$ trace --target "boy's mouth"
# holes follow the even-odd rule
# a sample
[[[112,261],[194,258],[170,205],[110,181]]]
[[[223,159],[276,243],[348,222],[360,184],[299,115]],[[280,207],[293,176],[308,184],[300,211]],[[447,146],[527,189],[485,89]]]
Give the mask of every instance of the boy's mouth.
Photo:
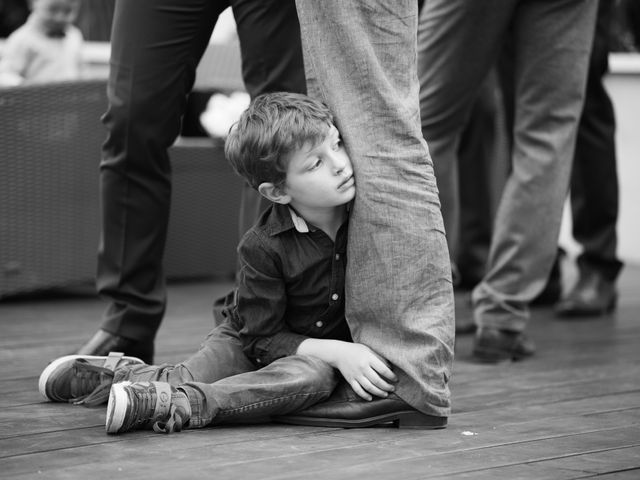
[[[353,185],[354,183],[354,178],[352,173],[351,175],[350,175],[338,185],[338,189],[340,190]]]

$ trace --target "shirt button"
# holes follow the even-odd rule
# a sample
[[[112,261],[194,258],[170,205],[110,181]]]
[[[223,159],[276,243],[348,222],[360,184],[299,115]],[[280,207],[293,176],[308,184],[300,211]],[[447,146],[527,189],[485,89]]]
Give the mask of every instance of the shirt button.
[[[336,260],[339,260],[340,258],[340,254],[336,254],[335,257]]]
[[[331,296],[332,300],[334,300],[335,301],[339,299],[339,295],[336,293],[335,293]]]
[[[324,325],[322,321],[318,321],[314,324],[319,328],[320,328]]]

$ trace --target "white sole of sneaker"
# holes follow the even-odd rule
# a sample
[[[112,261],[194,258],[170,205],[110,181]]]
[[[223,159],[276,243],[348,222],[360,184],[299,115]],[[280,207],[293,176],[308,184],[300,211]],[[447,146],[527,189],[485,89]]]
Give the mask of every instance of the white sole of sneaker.
[[[106,432],[112,434],[118,433],[119,429],[123,426],[126,415],[128,400],[128,396],[125,387],[132,383],[128,381],[117,383],[118,384],[113,384],[111,388],[107,408],[105,426]]]
[[[99,364],[101,359],[103,361],[109,357],[105,356],[101,356],[79,355],[69,355],[58,358],[50,363],[43,371],[39,377],[38,386],[40,394],[48,401],[59,401],[47,395],[47,388],[46,390],[47,383],[52,374],[62,365],[68,362],[78,359],[84,359],[95,364]],[[126,361],[132,363],[138,363],[143,364],[143,361],[135,357],[123,356],[119,361]]]

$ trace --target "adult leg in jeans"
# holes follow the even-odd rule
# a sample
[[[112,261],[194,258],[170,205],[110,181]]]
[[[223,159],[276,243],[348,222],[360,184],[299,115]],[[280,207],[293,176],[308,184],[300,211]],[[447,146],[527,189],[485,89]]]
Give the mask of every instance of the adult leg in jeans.
[[[516,52],[514,70],[515,100],[512,163],[513,167],[501,199],[493,235],[487,275],[473,293],[475,320],[479,327],[474,352],[479,359],[489,361],[523,357],[532,353],[532,346],[526,344],[521,334],[529,317],[528,303],[543,289],[555,258],[563,204],[568,189],[578,122],[582,110],[588,63],[594,31],[597,2],[577,0],[542,2],[521,0],[517,5],[512,20],[512,41]]]
[[[133,2],[123,0],[117,2],[113,25],[111,69],[108,88],[109,108],[103,119],[109,133],[104,146],[101,166],[102,228],[98,259],[98,291],[110,301],[99,332],[78,350],[82,354],[104,355],[111,350],[119,350],[152,363],[154,339],[163,317],[166,303],[166,292],[162,260],[166,240],[171,194],[171,168],[167,150],[179,133],[180,119],[186,106],[186,97],[193,85],[196,67],[207,45],[218,16],[229,5],[230,1],[186,0],[137,0]],[[249,93],[254,96],[268,90],[295,89],[304,92],[304,76],[293,0],[287,2],[241,1],[232,1],[243,53],[243,76]],[[283,23],[291,23],[287,29],[281,28]]]
[[[613,0],[600,0],[593,48],[590,60],[584,107],[578,129],[574,161],[571,178],[571,206],[574,239],[584,248],[578,258],[579,277],[575,286],[556,307],[556,313],[563,316],[603,314],[615,308],[616,297],[615,283],[623,264],[616,256],[617,240],[616,230],[619,199],[615,141],[615,117],[613,105],[603,82],[604,76],[608,71],[608,56],[610,49],[611,24],[614,4]]]
[[[332,110],[353,163],[358,187],[350,221],[346,293],[346,315],[354,340],[367,345],[391,362],[399,378],[396,393],[407,404],[426,414],[447,417],[450,412],[450,396],[448,384],[453,356],[454,311],[449,259],[431,159],[420,129],[416,62],[417,2],[410,0],[394,2],[392,7],[385,1],[366,2],[329,0],[321,2],[298,0],[296,4],[300,23],[307,76],[314,79],[315,89],[309,92],[325,101]]]

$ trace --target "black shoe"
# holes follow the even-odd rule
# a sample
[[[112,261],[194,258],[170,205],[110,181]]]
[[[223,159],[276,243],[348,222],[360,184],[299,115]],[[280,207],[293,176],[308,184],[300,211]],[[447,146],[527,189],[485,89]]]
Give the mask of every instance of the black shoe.
[[[617,293],[613,282],[607,279],[597,271],[589,269],[585,269],[581,271],[580,277],[575,286],[565,298],[558,302],[555,308],[556,315],[562,317],[595,316],[605,315],[610,313],[616,308]]]
[[[518,332],[514,332],[492,328],[480,328],[476,334],[473,356],[479,361],[487,363],[496,363],[509,360],[516,361],[535,354],[535,344],[522,333]]]
[[[544,289],[531,301],[531,306],[551,306],[560,300],[562,293],[562,282],[560,264],[564,255],[563,251],[559,251],[548,278]]]
[[[110,352],[121,352],[128,356],[139,358],[145,363],[149,365],[153,364],[154,348],[154,342],[134,340],[112,334],[101,329],[86,343],[75,353],[79,355],[102,356],[108,356]]]
[[[368,427],[387,424],[400,428],[417,429],[437,429],[446,428],[448,417],[433,416],[422,413],[410,406],[394,394],[390,394],[388,398],[380,398],[370,401],[363,400],[359,397],[352,396],[348,398],[343,395],[333,394],[329,399],[300,412],[290,415],[275,417],[274,421],[290,424],[324,427],[355,428]]]

